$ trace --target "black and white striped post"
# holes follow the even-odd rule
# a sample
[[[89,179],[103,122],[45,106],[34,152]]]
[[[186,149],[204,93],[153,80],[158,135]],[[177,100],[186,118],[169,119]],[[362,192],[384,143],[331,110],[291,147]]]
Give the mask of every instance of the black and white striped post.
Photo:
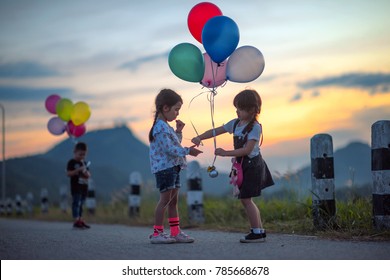
[[[371,149],[371,160],[372,164],[371,166],[373,182],[373,190],[372,194],[373,202],[373,224],[376,229],[390,229],[390,120],[381,120],[374,123],[371,128],[372,129],[371,134],[372,140]]]
[[[141,196],[140,197],[141,191],[142,177],[140,173],[136,171],[135,171],[130,174],[129,179],[130,189],[130,193],[128,197],[128,212],[130,217],[139,216],[140,212]]]
[[[6,214],[7,216],[11,216],[13,213],[14,208],[12,199],[8,197],[6,200]]]
[[[1,200],[0,201],[0,216],[4,216],[6,213],[5,201]]]
[[[88,181],[88,189],[86,201],[86,207],[89,214],[94,215],[96,212],[96,197],[95,186],[94,182],[92,178],[89,178]]]
[[[48,190],[46,188],[42,188],[41,191],[41,212],[44,213],[48,213],[49,209],[49,205]]]
[[[18,193],[15,197],[15,210],[16,214],[20,216],[20,215],[24,214],[23,213],[22,198],[21,197]]]
[[[200,164],[196,161],[192,161],[188,163],[187,174],[187,198],[188,214],[189,222],[197,224],[204,223],[205,217],[204,219],[203,196],[202,186],[201,171]]]
[[[332,138],[329,134],[317,134],[311,138],[311,170],[312,192],[312,207],[313,223],[316,228],[322,230],[333,227],[334,220],[336,211],[335,198],[334,169],[333,147]]]

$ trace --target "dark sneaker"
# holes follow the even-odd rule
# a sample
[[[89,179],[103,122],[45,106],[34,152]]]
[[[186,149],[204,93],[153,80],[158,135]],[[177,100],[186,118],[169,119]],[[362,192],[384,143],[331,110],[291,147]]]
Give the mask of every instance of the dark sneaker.
[[[77,221],[73,224],[73,228],[78,229],[85,229],[85,228],[82,223],[82,222],[78,220],[79,221]]]
[[[81,221],[81,225],[86,229],[89,229],[91,227],[83,221]]]
[[[244,237],[240,239],[240,242],[243,243],[258,243],[263,242],[265,241],[266,233],[266,232],[261,233],[259,234],[255,234],[251,229],[251,232]]]

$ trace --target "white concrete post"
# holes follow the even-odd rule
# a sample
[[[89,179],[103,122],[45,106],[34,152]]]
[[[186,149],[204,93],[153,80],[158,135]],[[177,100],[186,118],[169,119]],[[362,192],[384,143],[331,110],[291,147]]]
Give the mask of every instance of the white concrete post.
[[[372,196],[373,200],[373,224],[376,229],[390,229],[390,120],[382,120],[374,123],[371,128],[372,129],[371,133],[372,139],[371,155],[373,186]]]
[[[68,208],[68,196],[67,194],[68,186],[64,185],[62,185],[59,190],[60,198],[60,208],[63,213],[66,213]]]
[[[332,227],[332,223],[334,220],[336,211],[335,198],[334,169],[333,149],[332,138],[329,134],[317,134],[311,138],[311,170],[312,192],[312,207],[313,221],[315,228],[323,230]]]
[[[131,173],[129,177],[130,191],[128,198],[128,212],[130,217],[135,216],[139,216],[140,212],[141,196],[140,197],[141,191],[142,177],[140,173],[136,171],[135,171]]]
[[[88,211],[88,213],[94,215],[96,211],[96,197],[95,186],[94,182],[92,178],[89,178],[88,181],[88,191],[86,201],[86,207]]]
[[[190,223],[204,223],[203,194],[202,188],[201,169],[199,163],[196,161],[192,161],[188,163],[187,172],[187,195],[188,217]]]

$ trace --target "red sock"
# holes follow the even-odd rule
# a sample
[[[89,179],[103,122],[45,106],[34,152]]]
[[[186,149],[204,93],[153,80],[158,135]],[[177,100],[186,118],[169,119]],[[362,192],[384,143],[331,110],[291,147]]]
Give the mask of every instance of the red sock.
[[[154,225],[153,230],[154,228],[154,231],[153,236],[157,236],[158,235],[164,231],[164,229],[163,225]]]
[[[173,218],[168,218],[169,224],[170,226],[171,236],[175,236],[179,234],[180,233],[179,220],[180,220],[179,217],[175,217]]]

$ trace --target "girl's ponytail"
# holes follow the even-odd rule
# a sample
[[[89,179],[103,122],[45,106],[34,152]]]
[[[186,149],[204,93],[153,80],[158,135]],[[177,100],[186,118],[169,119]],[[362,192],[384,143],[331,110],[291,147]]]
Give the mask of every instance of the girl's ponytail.
[[[158,110],[157,112],[156,110],[155,115],[152,127],[151,128],[149,134],[149,142],[153,142],[154,141],[153,132],[154,124],[155,126],[158,116]]]

